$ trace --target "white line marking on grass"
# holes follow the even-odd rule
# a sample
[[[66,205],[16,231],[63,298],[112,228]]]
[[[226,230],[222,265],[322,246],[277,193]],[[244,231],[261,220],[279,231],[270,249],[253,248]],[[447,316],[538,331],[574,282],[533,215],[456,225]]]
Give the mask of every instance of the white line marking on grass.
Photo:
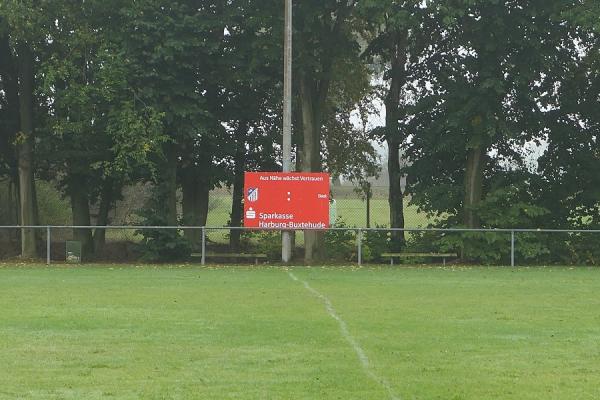
[[[391,386],[388,381],[384,378],[377,376],[371,365],[368,357],[356,340],[350,333],[346,323],[338,314],[334,308],[332,303],[329,298],[310,286],[307,282],[296,277],[292,272],[288,271],[288,274],[292,280],[303,284],[304,287],[316,297],[322,300],[329,315],[338,322],[342,336],[352,346],[366,374],[385,389],[392,400],[401,400],[393,392]]]

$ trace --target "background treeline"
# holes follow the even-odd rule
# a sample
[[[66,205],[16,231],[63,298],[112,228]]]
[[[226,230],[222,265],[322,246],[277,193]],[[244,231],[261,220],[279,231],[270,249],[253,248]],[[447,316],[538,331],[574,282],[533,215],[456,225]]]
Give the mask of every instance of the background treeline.
[[[294,4],[294,159],[298,171],[328,171],[335,177],[342,176],[368,191],[367,179],[380,171],[375,143],[386,143],[391,227],[404,227],[405,197],[442,227],[545,228],[600,228],[600,149],[597,142],[600,125],[600,2],[589,0],[447,0],[429,1],[363,0],[302,0]],[[241,225],[244,170],[280,170],[282,87],[283,3],[278,0],[204,0],[200,1],[118,0],[3,0],[0,4],[0,178],[9,188],[2,196],[1,224],[39,224],[39,183],[51,184],[70,202],[73,225],[105,225],[125,187],[142,184],[153,189],[149,200],[140,205],[141,224],[205,226],[211,190],[222,185],[232,187],[231,226]],[[474,235],[445,243],[477,259],[489,254],[489,239]],[[198,243],[198,231],[188,231],[183,239],[175,233],[146,232],[145,243],[154,247],[166,242],[175,250],[179,242]],[[570,255],[575,244],[531,236],[521,250],[534,257],[560,245]],[[105,246],[104,229],[73,232],[88,255]],[[23,229],[20,239],[22,257],[36,257],[36,231]],[[371,130],[367,120],[381,108],[385,109],[385,125]],[[390,248],[402,248],[409,238],[399,233],[387,238]],[[309,256],[324,239],[304,237]],[[229,239],[233,248],[239,247],[240,237],[234,231]],[[570,238],[585,242],[593,237]],[[400,183],[408,175],[406,188]]]

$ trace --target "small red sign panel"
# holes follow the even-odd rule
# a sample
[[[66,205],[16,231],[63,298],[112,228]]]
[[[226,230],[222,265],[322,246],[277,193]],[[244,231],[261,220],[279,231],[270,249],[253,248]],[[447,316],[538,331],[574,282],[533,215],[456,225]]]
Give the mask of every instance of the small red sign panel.
[[[330,186],[329,174],[323,173],[261,173],[246,172],[245,177],[244,226],[256,228],[275,229],[325,229],[329,227],[329,200]]]

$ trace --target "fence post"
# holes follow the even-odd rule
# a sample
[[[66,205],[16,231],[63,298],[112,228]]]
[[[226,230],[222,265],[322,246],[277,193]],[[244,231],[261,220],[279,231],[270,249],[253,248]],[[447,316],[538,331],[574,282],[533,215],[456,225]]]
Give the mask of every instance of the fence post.
[[[511,267],[515,268],[515,232],[513,229],[511,232]]]
[[[206,228],[204,227],[202,227],[202,248],[201,265],[204,266],[206,262]]]
[[[358,266],[361,266],[362,264],[362,229],[358,229],[357,235],[358,255],[357,254],[358,262]]]
[[[46,245],[47,257],[47,265],[50,265],[51,263],[51,227],[49,226],[47,226],[47,241]]]

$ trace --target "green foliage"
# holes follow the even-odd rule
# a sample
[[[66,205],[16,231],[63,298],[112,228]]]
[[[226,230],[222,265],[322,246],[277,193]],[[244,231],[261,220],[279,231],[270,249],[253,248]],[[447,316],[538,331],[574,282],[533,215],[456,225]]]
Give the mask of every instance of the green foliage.
[[[243,230],[240,235],[240,249],[242,252],[266,254],[269,260],[273,261],[277,261],[281,259],[281,233],[278,231],[267,230],[263,231],[257,230]],[[230,233],[229,230],[223,237],[229,242]]]
[[[464,261],[485,264],[510,264],[511,234],[504,232],[472,232],[458,233],[422,232],[411,234],[407,246],[407,251],[416,252],[450,252],[459,254]],[[529,194],[529,188],[523,184],[513,184],[509,186],[504,182],[486,196],[485,200],[480,203],[475,210],[480,219],[484,228],[493,229],[506,229],[533,228],[538,227],[548,213],[546,209],[535,205]],[[566,260],[567,250],[560,252],[549,243],[549,235],[534,233],[517,233],[516,257],[522,264],[535,260],[544,260],[557,262]],[[442,227],[460,227],[455,216],[450,216],[441,222]]]
[[[324,246],[323,251],[326,260],[339,261],[349,261],[356,260],[357,254],[357,244],[356,233],[353,228],[346,225],[339,217],[335,224],[336,230],[331,230],[324,233]]]
[[[548,210],[538,205],[534,204],[528,193],[528,188],[522,184],[520,185],[500,186],[489,193],[481,204],[477,207],[476,211],[483,222],[484,226],[499,228],[517,228],[532,227],[548,214]]]
[[[40,224],[45,225],[68,225],[72,223],[71,211],[68,202],[56,188],[52,182],[38,181],[36,184],[36,194],[38,199]]]
[[[431,231],[421,231],[419,232],[412,232],[408,235],[405,249],[407,252],[420,253],[427,253],[431,252],[436,253],[441,252],[454,251],[457,249],[449,245],[442,246],[441,243],[444,243],[449,235],[454,235],[451,233],[442,233]],[[462,242],[458,243],[462,245]]]
[[[410,111],[409,131],[415,133],[406,151],[412,161],[407,173],[411,179],[409,191],[415,194],[414,200],[426,211],[453,214],[461,218],[467,213],[465,199],[484,200],[494,188],[493,183],[501,174],[514,169],[525,172],[528,154],[520,149],[527,142],[545,140],[548,113],[542,109],[541,104],[556,109],[560,107],[549,94],[555,86],[570,87],[559,83],[569,76],[572,60],[577,58],[577,50],[571,38],[574,30],[562,21],[555,18],[555,11],[564,4],[533,1],[525,7],[510,1],[478,1],[458,2],[442,1],[432,5],[425,10],[430,13],[427,23],[432,33],[430,48],[415,71],[419,87],[416,91],[414,106]],[[467,156],[473,149],[483,149],[484,158],[470,171]],[[482,190],[476,190],[467,184],[472,173],[483,176]]]
[[[183,237],[179,231],[172,229],[143,229],[135,232],[143,235],[143,238],[139,244],[138,249],[141,255],[141,260],[149,262],[170,262],[188,260],[191,254],[191,244]]]
[[[382,254],[390,251],[391,239],[391,232],[386,230],[382,230],[380,231],[367,231],[363,233],[363,259],[368,262],[383,262]],[[377,225],[376,228],[381,229],[386,229],[386,225]]]
[[[487,195],[485,199],[477,208],[476,213],[480,216],[483,226],[495,228],[513,228],[534,227],[544,216],[548,214],[548,210],[534,204],[527,200],[527,189],[523,186],[502,186]],[[458,235],[452,235],[443,243],[447,248],[462,249],[463,258],[486,264],[510,261],[510,235],[505,233],[467,233],[460,235],[461,246],[457,247]],[[543,235],[523,234],[519,237],[519,245],[516,254],[523,263],[533,259],[539,259],[543,256],[549,254],[549,248]]]
[[[259,253],[263,253],[267,255],[268,259],[273,261],[277,261],[281,259],[281,233],[276,231],[261,231],[256,233],[255,237],[256,245],[256,251]]]
[[[38,207],[40,225],[70,225],[72,221],[71,216],[70,207],[67,200],[62,197],[60,193],[51,182],[41,181],[36,182],[36,194],[39,206]],[[5,181],[0,180],[0,224],[7,225],[16,225],[18,209],[16,187]]]
[[[181,232],[175,229],[142,229],[135,232],[142,235],[142,239],[138,246],[138,248],[143,260],[154,262],[178,261],[188,259],[192,251],[192,244],[187,241],[181,234]],[[151,196],[144,207],[138,211],[142,226],[168,226],[168,222],[158,210],[164,202],[164,198],[167,194],[159,188],[155,188]]]
[[[575,234],[568,234],[568,238],[561,243],[559,235],[555,240],[551,240],[558,246],[567,246],[569,258],[562,258],[568,263],[574,265],[600,265],[600,246],[598,246],[598,238],[593,234],[577,233]]]

